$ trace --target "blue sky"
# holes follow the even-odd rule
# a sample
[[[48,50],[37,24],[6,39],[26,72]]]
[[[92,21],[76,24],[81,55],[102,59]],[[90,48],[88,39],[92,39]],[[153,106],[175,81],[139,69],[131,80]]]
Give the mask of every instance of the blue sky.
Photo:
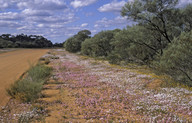
[[[4,34],[8,33],[16,35],[22,33],[30,35],[41,35],[52,41],[53,43],[58,42],[62,42],[79,31],[85,29],[87,29],[91,31],[93,35],[103,30],[109,30],[117,28],[123,29],[128,25],[132,25],[133,22],[130,21],[120,15],[120,11],[123,5],[128,2],[132,1],[134,0],[0,0],[0,34]],[[192,2],[192,0],[180,0],[180,5]]]

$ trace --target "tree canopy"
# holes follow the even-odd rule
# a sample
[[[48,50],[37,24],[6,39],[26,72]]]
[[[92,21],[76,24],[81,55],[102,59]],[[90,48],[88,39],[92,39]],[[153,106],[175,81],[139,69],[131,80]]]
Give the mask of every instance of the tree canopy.
[[[69,38],[65,41],[65,45],[64,46],[67,51],[72,52],[77,52],[81,50],[81,43],[85,41],[85,39],[90,38],[91,32],[88,30],[83,30],[81,31],[80,31],[75,35]]]
[[[158,35],[156,38],[156,40],[161,41],[161,42],[166,39],[167,43],[171,43],[171,42],[176,34],[177,37],[180,33],[180,30],[176,27],[178,27],[178,19],[180,16],[180,11],[175,6],[177,5],[178,1],[179,0],[136,0],[133,2],[129,2],[123,7],[121,12],[122,16],[125,16],[129,18],[127,19],[131,19],[139,23],[139,24],[144,26],[148,29],[153,31],[157,33]]]
[[[94,56],[92,57],[104,56],[108,56],[111,52],[113,49],[113,47],[111,43],[113,42],[114,36],[116,33],[120,31],[121,30],[115,29],[117,30],[107,31],[102,31],[97,34],[93,37],[85,40],[82,44],[82,47],[81,52],[85,55]]]
[[[0,47],[5,48],[37,48],[52,47],[52,45],[53,45],[51,41],[47,39],[42,36],[34,35],[29,35],[29,36],[24,34],[20,34],[15,36],[10,34],[2,34],[0,37]]]
[[[166,49],[163,55],[160,60],[159,65],[161,66],[158,68],[164,72],[172,76],[177,80],[189,85],[192,86],[192,49],[192,30],[191,32],[183,33],[179,37],[175,39],[171,45]]]

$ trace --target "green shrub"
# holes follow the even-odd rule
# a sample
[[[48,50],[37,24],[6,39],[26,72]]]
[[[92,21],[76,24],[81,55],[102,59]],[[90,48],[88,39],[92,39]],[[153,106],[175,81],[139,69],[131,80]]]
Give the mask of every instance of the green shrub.
[[[24,102],[29,102],[33,101],[39,97],[40,97],[40,93],[42,89],[43,84],[42,84],[43,82],[42,81],[37,83],[38,82],[33,82],[31,81],[27,78],[16,82],[12,85],[10,89],[8,89],[8,94],[14,98],[18,99]]]
[[[163,55],[160,59],[159,65],[159,69],[164,72],[165,72],[173,77],[174,79],[179,81],[190,86],[192,86],[192,31],[190,32],[181,34],[181,36],[173,41],[173,43],[169,45],[169,47],[165,50]]]
[[[30,67],[32,68],[28,71],[28,75],[29,79],[31,79],[33,81],[37,82],[43,80],[44,80],[50,75],[51,69],[52,68],[42,65],[38,65],[36,66]]]
[[[116,34],[114,37],[114,41],[112,43],[114,49],[112,53],[109,57],[110,62],[114,62],[113,63],[117,61],[118,62],[121,60],[128,62],[133,62],[143,64],[147,64],[154,59],[155,56],[161,54],[161,50],[166,44],[163,45],[163,44],[160,45],[153,36],[154,35],[151,31],[146,29],[146,28],[139,25],[134,25],[136,26],[128,27],[126,28],[128,29],[124,29]],[[116,57],[117,56],[119,57]]]
[[[28,71],[27,75],[24,79],[16,81],[15,83],[11,85],[12,86],[8,89],[7,90],[8,94],[12,97],[20,100],[24,102],[29,102],[34,101],[41,96],[41,92],[43,85],[43,84],[46,80],[46,79],[50,74],[52,69],[46,66],[42,65],[36,65],[38,66],[30,67],[32,68]]]
[[[81,53],[88,56],[93,56],[92,49],[93,51],[94,45],[92,41],[92,38],[89,39],[86,39],[82,44],[81,49]]]
[[[122,62],[121,56],[114,52],[112,53],[108,56],[108,60],[110,64],[120,64],[121,60]]]
[[[78,52],[79,51],[81,47],[80,48],[81,42],[76,39],[77,38],[72,37],[68,39],[67,39],[65,43],[65,49],[70,52]]]
[[[85,39],[90,38],[90,36],[88,36],[92,33],[88,30],[83,30],[79,32],[77,33],[79,34],[73,35],[75,36],[71,37],[65,41],[64,46],[67,51],[72,52],[77,52],[81,50],[81,43],[85,41]]]
[[[86,39],[82,44],[82,46],[81,50],[82,54],[95,57],[106,56],[108,56],[111,52],[113,49],[113,45],[112,47],[111,42],[113,42],[114,35],[117,34],[115,33],[121,31],[117,29],[118,30],[106,31],[102,31],[97,34],[93,37],[89,39]]]

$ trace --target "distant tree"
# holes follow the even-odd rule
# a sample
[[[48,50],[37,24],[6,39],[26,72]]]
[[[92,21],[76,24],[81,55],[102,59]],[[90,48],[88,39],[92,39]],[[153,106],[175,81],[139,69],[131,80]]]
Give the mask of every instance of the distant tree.
[[[4,48],[5,47],[3,43],[6,42],[5,40],[0,37],[0,48]]]
[[[5,40],[0,37],[0,48],[10,48],[14,47],[14,45],[11,41]],[[7,38],[6,37],[6,39],[7,39]]]
[[[75,35],[72,37],[71,37],[65,41],[65,46],[64,46],[67,51],[72,52],[77,52],[81,51],[81,43],[85,41],[85,39],[90,38],[91,32],[88,30],[84,30],[80,31]]]
[[[81,52],[85,55],[94,56],[94,57],[103,56],[108,56],[113,49],[113,46],[111,44],[113,40],[115,34],[121,30],[116,29],[118,30],[108,31],[102,31],[97,34],[93,37],[89,39],[86,39],[82,44]]]
[[[52,45],[54,46],[52,47],[63,47],[64,43],[56,43]]]
[[[9,40],[11,36],[11,34],[3,34],[2,33],[1,38],[5,40]]]
[[[52,45],[53,45],[51,41],[48,40],[42,36],[32,35],[28,36],[24,34],[20,34],[15,36],[10,34],[3,34],[0,36],[2,40],[3,39],[5,41],[1,41],[1,46],[5,47],[5,48],[9,47],[13,48],[11,47],[20,48],[18,47],[23,48],[39,48],[48,47],[52,47]]]
[[[91,35],[91,32],[88,30],[81,30],[83,31],[79,31],[78,34],[79,35],[83,35],[87,37],[87,36]]]

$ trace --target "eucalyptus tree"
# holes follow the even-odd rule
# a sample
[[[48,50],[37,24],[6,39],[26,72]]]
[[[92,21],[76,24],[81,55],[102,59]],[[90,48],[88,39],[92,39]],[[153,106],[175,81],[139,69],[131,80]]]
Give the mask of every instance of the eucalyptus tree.
[[[121,14],[129,19],[131,19],[135,21],[140,25],[144,26],[147,29],[154,32],[154,35],[153,35],[156,40],[155,41],[159,43],[159,48],[160,46],[163,50],[168,43],[171,43],[174,38],[180,35],[181,31],[178,27],[179,19],[181,14],[180,13],[180,9],[175,7],[178,3],[178,0],[135,0],[132,2],[128,2],[122,9]]]
[[[192,49],[192,31],[190,32],[183,32],[179,37],[174,39],[172,44],[168,46],[167,50],[166,48],[163,55],[161,58],[159,63],[160,69],[161,70],[166,73],[170,75],[176,80],[180,81],[192,87]]]

